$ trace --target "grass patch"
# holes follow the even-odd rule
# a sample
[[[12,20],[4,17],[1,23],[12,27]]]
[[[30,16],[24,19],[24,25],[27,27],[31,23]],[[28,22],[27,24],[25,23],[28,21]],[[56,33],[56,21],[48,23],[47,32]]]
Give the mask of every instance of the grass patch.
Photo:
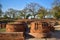
[[[6,32],[6,28],[2,28],[4,29],[0,29],[0,32]]]

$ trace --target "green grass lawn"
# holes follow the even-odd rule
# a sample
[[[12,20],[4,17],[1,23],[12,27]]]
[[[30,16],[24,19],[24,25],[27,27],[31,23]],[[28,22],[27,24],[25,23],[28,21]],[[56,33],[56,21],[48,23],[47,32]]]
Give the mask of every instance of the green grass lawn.
[[[0,32],[5,32],[6,30],[6,28],[2,28],[4,29],[0,29]]]

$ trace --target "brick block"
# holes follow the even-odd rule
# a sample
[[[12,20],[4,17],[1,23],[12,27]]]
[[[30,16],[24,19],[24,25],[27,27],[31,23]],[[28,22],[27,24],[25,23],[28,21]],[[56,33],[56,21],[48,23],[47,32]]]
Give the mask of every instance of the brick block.
[[[49,23],[44,22],[36,21],[31,23],[31,27],[30,32],[33,33],[43,33],[46,32],[44,33],[50,32],[50,30],[48,24]]]
[[[0,40],[24,40],[24,37],[23,32],[2,32],[4,33],[0,33]]]
[[[25,27],[26,29],[27,25],[24,21],[23,23],[21,22],[13,22],[15,23],[7,24],[6,27],[6,32],[25,32]]]

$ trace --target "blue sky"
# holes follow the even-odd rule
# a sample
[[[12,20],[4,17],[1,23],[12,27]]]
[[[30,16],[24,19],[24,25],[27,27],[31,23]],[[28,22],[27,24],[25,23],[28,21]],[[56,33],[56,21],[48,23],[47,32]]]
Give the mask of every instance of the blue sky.
[[[19,10],[23,9],[26,5],[27,4],[33,2],[37,3],[43,6],[48,9],[52,8],[51,7],[51,2],[52,4],[53,0],[0,0],[0,2],[2,5],[3,6],[2,9],[4,11],[9,10],[7,9],[11,8]]]

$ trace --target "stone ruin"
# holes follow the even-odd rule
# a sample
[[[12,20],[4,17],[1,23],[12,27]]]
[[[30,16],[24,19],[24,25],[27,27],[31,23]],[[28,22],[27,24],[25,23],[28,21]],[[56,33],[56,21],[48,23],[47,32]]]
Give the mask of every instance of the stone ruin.
[[[10,37],[7,37],[8,39],[7,40],[10,39],[10,40],[24,40],[25,37],[24,33],[25,33],[27,25],[25,22],[22,22],[22,21],[21,22],[12,22],[12,23],[9,23],[6,25],[6,32],[9,33],[9,35],[8,34],[5,34],[5,37],[6,35]],[[16,34],[18,35],[15,38],[13,37]],[[13,36],[10,36],[11,34],[13,34]],[[17,33],[17,32],[19,32]],[[22,32],[22,33],[21,33]],[[21,36],[22,35],[22,36]],[[12,37],[13,37],[13,38]],[[6,38],[5,39],[6,39]],[[11,39],[10,39],[11,38]]]
[[[49,23],[41,21],[35,21],[31,23],[30,33],[32,33],[32,36],[36,37],[37,39],[37,37],[40,38],[47,37],[51,37],[51,36],[50,32],[55,29],[54,28],[54,27],[49,24]]]
[[[0,40],[24,40],[24,37],[23,32],[3,32],[5,33],[1,32],[0,33]]]
[[[0,28],[6,28],[6,26],[7,22],[1,22],[0,20]]]
[[[28,25],[24,22],[14,22],[12,23],[8,23],[6,26],[6,32],[25,32],[25,30],[27,26]]]
[[[53,31],[54,31],[54,27],[50,24],[48,23],[50,22],[42,21],[33,21],[35,22],[31,22],[29,31],[31,31],[29,33],[33,34],[31,35],[33,36],[37,38],[47,37],[51,37],[51,36],[50,32]],[[18,22],[16,22],[8,23],[6,26],[6,32],[24,32],[25,34],[26,30],[28,31],[27,28],[28,30],[27,26],[28,27],[26,22],[22,21]],[[29,32],[27,32],[27,33],[28,33]],[[35,36],[35,35],[36,35],[37,36]],[[39,35],[40,35],[40,36],[39,37]]]
[[[41,20],[43,21],[30,21],[30,23],[28,20],[27,23],[28,21],[30,25],[30,30],[29,28],[30,33],[29,31],[30,34],[28,34],[36,38],[42,38],[47,37],[51,37],[51,36],[50,32],[53,31],[54,31],[54,29],[53,25],[52,25],[47,21]],[[26,22],[25,21],[17,21],[15,22],[14,22],[6,24],[6,32],[21,32],[25,33],[28,28],[26,27],[28,27]],[[23,35],[24,35],[24,34],[23,33]]]

